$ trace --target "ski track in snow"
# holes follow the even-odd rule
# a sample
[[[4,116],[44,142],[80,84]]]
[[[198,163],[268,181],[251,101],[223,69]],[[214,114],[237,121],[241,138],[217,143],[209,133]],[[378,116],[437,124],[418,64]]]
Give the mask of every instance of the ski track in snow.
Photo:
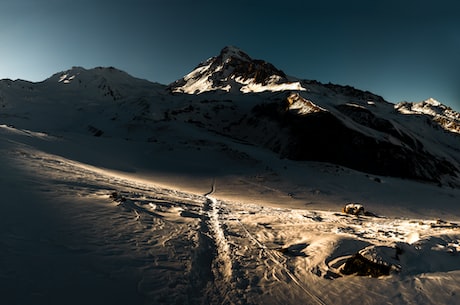
[[[407,286],[414,284],[407,278],[413,278],[417,281],[424,277],[419,287],[436,288],[436,277],[431,281],[426,275],[449,271],[453,282],[460,278],[460,263],[451,263],[442,269],[404,270],[401,275],[394,274],[379,282],[383,285],[397,286],[395,294],[387,295],[369,289],[368,278],[340,276],[339,269],[345,259],[366,245],[389,246],[399,243],[404,243],[431,255],[446,255],[447,260],[457,255],[460,250],[460,234],[457,224],[439,221],[362,216],[354,216],[334,212],[273,208],[235,202],[225,202],[213,197],[215,186],[214,181],[210,191],[204,195],[187,193],[160,186],[42,152],[24,148],[9,153],[19,166],[40,177],[39,189],[54,196],[80,197],[99,202],[108,203],[107,209],[117,208],[118,216],[111,215],[117,225],[110,234],[126,234],[125,238],[136,245],[135,251],[149,254],[139,263],[142,275],[138,282],[138,291],[150,304],[168,304],[172,303],[193,304],[213,303],[228,304],[295,304],[301,301],[311,304],[336,304],[340,298],[355,294],[364,289],[370,292],[360,301],[370,304],[383,304],[392,297],[402,296],[401,304],[411,293]],[[344,296],[342,281],[349,281],[354,284]],[[450,286],[451,298],[460,292],[455,283]],[[420,291],[417,295],[430,304]],[[113,246],[114,254],[118,250]]]

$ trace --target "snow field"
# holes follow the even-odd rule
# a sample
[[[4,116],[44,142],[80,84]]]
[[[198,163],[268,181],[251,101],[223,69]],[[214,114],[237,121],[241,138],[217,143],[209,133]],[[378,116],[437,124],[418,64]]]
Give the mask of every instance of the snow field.
[[[219,199],[220,183],[218,178],[209,193],[203,194],[185,191],[174,185],[162,185],[130,172],[122,173],[62,157],[20,142],[17,138],[1,137],[2,190],[4,194],[2,244],[6,250],[1,254],[3,275],[0,279],[5,299],[13,303],[59,304],[64,298],[68,304],[76,304],[109,301],[113,304],[169,304],[173,303],[190,304],[214,303],[223,304],[394,304],[455,304],[459,293],[460,263],[458,256],[460,241],[459,227],[455,222],[423,218],[353,216],[336,211],[287,207],[280,204],[263,205],[263,201],[251,202],[251,197],[244,199],[244,194],[239,194],[241,200]],[[342,275],[340,271],[347,259],[357,251],[364,251],[375,258],[397,264],[389,276],[374,278]],[[274,189],[267,183],[271,195],[280,192],[280,185]],[[252,186],[263,190],[262,179]],[[395,260],[396,246],[402,251]],[[68,295],[80,295],[72,300],[68,300]],[[57,281],[59,291],[51,288]],[[41,255],[35,255],[38,248]]]

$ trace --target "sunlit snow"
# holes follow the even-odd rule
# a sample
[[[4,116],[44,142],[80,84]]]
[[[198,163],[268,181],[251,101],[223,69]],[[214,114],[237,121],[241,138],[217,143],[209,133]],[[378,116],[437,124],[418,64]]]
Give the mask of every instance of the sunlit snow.
[[[46,151],[59,149],[65,154],[72,154],[70,141],[2,125],[0,131],[2,181],[0,185],[5,202],[2,215],[11,215],[3,223],[2,238],[3,244],[2,260],[10,263],[3,265],[2,287],[10,287],[3,295],[4,300],[12,300],[22,291],[26,281],[33,281],[39,295],[22,294],[23,303],[58,304],[64,296],[78,292],[75,301],[108,300],[113,304],[123,304],[131,297],[131,303],[167,304],[185,300],[193,304],[211,299],[241,301],[245,304],[270,304],[274,301],[286,304],[298,304],[308,300],[313,304],[406,304],[408,300],[417,299],[424,304],[454,304],[459,290],[460,262],[458,258],[460,239],[459,226],[451,220],[436,220],[437,215],[430,212],[421,217],[389,216],[382,215],[356,216],[342,213],[339,206],[333,209],[302,208],[279,200],[277,204],[262,204],[251,201],[250,190],[260,189],[262,198],[269,187],[270,175],[264,179],[245,177],[202,179],[197,191],[185,191],[189,182],[169,180],[150,172],[148,177],[126,172],[111,170],[63,157]],[[377,279],[342,275],[340,271],[350,256],[357,252],[373,261],[391,266],[391,274]],[[49,271],[47,275],[16,259],[32,255],[38,248],[43,253],[55,253],[45,262],[42,257],[34,259]],[[124,145],[138,145],[134,143],[109,142],[89,147],[78,145],[81,152],[92,151],[95,157],[100,150],[125,149]],[[50,212],[64,222],[42,224],[36,215]],[[39,240],[27,239],[24,222],[41,230]],[[45,289],[54,284],[63,277],[72,284],[54,292]],[[360,181],[374,187],[375,182],[361,180],[356,172],[347,178],[350,186]],[[270,194],[281,199],[275,192],[287,192],[279,182]],[[118,282],[126,289],[113,291],[112,279]],[[241,182],[251,178],[252,182],[242,193]],[[430,208],[421,196],[417,209]],[[397,184],[410,189],[411,184],[400,179]],[[318,187],[327,191],[329,185],[318,181]],[[393,202],[392,206],[398,211],[401,202]],[[98,291],[88,294],[94,284]],[[182,162],[178,161],[173,167],[178,168]],[[411,289],[415,281],[418,289]],[[450,215],[458,220],[459,215]],[[92,159],[98,163],[105,161]]]

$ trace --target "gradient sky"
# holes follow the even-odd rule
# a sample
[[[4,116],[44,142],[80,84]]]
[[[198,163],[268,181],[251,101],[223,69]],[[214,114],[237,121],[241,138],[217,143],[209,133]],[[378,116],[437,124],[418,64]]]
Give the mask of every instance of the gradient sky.
[[[217,54],[226,45],[238,46],[254,58],[267,60],[286,73],[301,78],[352,86],[381,95],[391,102],[423,100],[432,97],[460,111],[460,2],[451,0],[445,1],[405,0],[367,1],[307,1],[235,0],[231,1],[189,0],[1,0],[0,5],[0,78],[23,79],[40,82],[55,73],[77,66],[88,68],[99,66],[114,66],[138,77],[166,84],[184,76],[202,61]]]

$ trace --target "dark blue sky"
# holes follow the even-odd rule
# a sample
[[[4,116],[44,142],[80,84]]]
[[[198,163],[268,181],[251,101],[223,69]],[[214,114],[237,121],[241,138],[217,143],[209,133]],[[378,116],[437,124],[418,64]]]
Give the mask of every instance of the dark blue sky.
[[[97,66],[114,66],[138,77],[167,84],[185,75],[200,62],[219,53],[220,49],[227,45],[236,45],[255,58],[267,60],[288,74],[296,77],[353,86],[379,94],[391,102],[404,100],[417,101],[432,97],[460,111],[460,1],[395,0],[379,1],[284,1],[152,0],[129,0],[125,1],[91,0],[10,0],[0,2],[0,78],[18,78],[35,81],[43,80],[52,74],[76,66],[91,68]]]

